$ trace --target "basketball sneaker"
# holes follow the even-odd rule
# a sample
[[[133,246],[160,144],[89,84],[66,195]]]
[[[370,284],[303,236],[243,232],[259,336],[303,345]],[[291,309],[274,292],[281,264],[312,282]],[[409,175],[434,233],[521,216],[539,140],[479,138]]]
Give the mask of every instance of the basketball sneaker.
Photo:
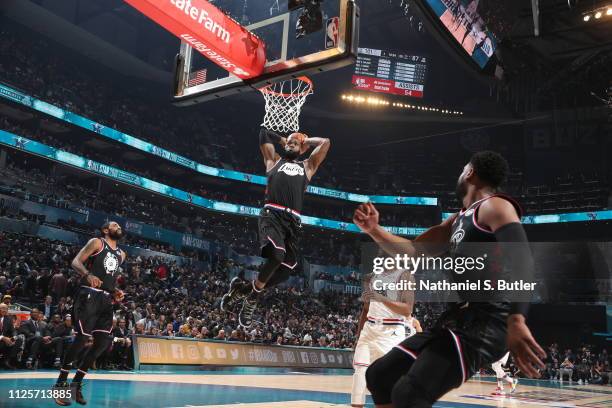
[[[72,392],[72,396],[77,403],[81,405],[85,405],[88,403],[87,402],[84,398],[82,392],[83,384],[80,382],[73,382],[70,384],[70,388]]]
[[[252,290],[252,283],[241,279],[238,277],[234,277],[230,282],[229,289],[227,293],[223,295],[220,305],[220,309],[223,311],[230,311],[237,302],[245,298]]]
[[[505,395],[504,389],[498,386],[493,393],[493,395],[501,395],[501,396]]]
[[[517,387],[518,383],[518,379],[514,378],[512,382],[512,386],[511,393],[514,393]]]
[[[238,318],[239,323],[242,327],[247,328],[251,327],[253,320],[253,315],[257,307],[258,302],[260,293],[253,291],[248,296],[244,297],[243,303]]]
[[[67,381],[65,381],[54,384],[53,388],[52,388],[54,396],[54,400],[57,405],[63,406],[67,406],[71,405],[71,389]]]

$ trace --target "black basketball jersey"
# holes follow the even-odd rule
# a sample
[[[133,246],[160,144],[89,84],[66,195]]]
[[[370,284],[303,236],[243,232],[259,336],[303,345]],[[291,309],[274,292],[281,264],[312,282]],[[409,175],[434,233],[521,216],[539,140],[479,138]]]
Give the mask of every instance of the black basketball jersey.
[[[118,246],[117,249],[112,249],[105,239],[101,238],[100,239],[103,245],[101,251],[91,256],[88,260],[86,265],[89,272],[101,280],[102,284],[100,289],[113,293],[115,289],[116,274],[120,265],[122,262],[122,252]]]
[[[267,174],[267,184],[265,202],[279,205],[290,208],[298,212],[301,212],[303,205],[305,191],[308,184],[304,162],[302,161],[289,161],[281,158]]]
[[[478,281],[490,280],[494,282],[501,277],[503,262],[499,248],[495,243],[497,242],[495,235],[488,227],[479,225],[477,221],[479,208],[485,201],[493,197],[499,197],[507,200],[513,204],[520,219],[521,213],[520,206],[511,197],[495,194],[474,202],[470,207],[461,210],[453,222],[450,243],[450,253],[452,257],[469,257],[474,258],[486,256],[483,269],[478,271],[474,270],[460,274],[456,272],[452,274],[455,282]],[[496,296],[497,291],[488,293],[484,291],[475,291],[469,294],[473,299],[463,298],[467,301],[487,299],[491,301],[504,301]],[[478,245],[483,243],[486,245]]]

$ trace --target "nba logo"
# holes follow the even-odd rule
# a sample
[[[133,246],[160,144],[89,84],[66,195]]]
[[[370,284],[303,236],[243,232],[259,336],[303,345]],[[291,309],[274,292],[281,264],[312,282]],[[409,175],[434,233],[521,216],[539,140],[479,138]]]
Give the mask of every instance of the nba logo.
[[[338,42],[338,35],[339,17],[334,17],[327,20],[326,29],[325,44],[325,48],[327,49],[336,47]]]

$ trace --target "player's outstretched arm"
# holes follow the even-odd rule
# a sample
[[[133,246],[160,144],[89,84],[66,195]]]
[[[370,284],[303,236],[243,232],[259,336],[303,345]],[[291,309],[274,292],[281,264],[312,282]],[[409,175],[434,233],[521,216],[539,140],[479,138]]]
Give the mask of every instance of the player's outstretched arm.
[[[412,240],[397,236],[382,228],[379,224],[379,213],[372,203],[368,202],[360,205],[356,210],[354,214],[353,221],[363,232],[367,234],[388,254],[392,256],[399,254],[413,256],[419,251],[432,255],[442,252],[448,244],[451,235],[452,225],[456,215],[447,219],[440,224],[429,229]],[[423,244],[428,243],[427,247],[419,244]]]
[[[89,271],[87,269],[84,264],[90,256],[98,252],[102,249],[102,241],[97,238],[91,238],[87,243],[79,252],[73,260],[71,264],[72,268],[76,271],[83,277],[87,276],[89,282],[92,287],[98,287],[101,285],[101,281],[96,277],[92,275],[89,275]]]
[[[331,144],[330,139],[326,138],[311,137],[306,137],[304,144],[306,147],[310,147],[314,146],[315,148],[311,153],[309,157],[305,162],[306,174],[309,180],[313,177],[316,172],[321,164],[325,159],[329,150]]]
[[[273,143],[277,143],[284,147],[287,139],[274,132],[261,127],[259,135],[260,148],[264,161],[266,168],[266,172],[270,170],[278,160],[281,157],[277,154]]]

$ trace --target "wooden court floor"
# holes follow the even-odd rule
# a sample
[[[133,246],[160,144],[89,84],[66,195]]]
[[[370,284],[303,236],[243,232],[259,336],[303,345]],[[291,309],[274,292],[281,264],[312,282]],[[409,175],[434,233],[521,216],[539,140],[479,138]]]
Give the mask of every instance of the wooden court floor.
[[[93,372],[88,375],[84,391],[85,398],[89,400],[87,407],[112,407],[129,408],[133,407],[162,408],[176,407],[239,408],[303,408],[348,407],[350,401],[351,377],[348,371],[342,376],[338,372],[330,373],[275,372],[247,373],[204,371],[178,372],[167,371],[155,372]],[[513,407],[529,408],[542,407],[573,408],[612,408],[612,387],[549,382],[524,380],[513,394],[501,397],[491,395],[496,385],[490,379],[470,380],[460,388],[452,391],[436,404],[436,408]],[[15,398],[15,390],[48,390],[53,384],[58,373],[50,371],[26,371],[0,372],[0,407],[38,408],[56,406],[52,400],[40,397],[35,399]]]

